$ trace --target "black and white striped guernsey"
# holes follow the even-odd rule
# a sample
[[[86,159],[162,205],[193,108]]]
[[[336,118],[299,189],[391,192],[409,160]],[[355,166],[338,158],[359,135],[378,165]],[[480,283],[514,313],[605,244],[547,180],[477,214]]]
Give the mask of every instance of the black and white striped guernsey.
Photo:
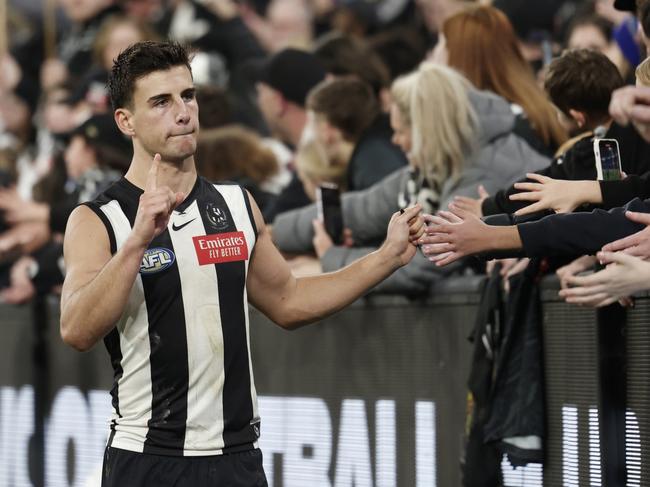
[[[256,448],[259,435],[259,417],[250,356],[249,329],[246,283],[249,261],[258,235],[248,196],[240,186],[225,184],[214,185],[199,177],[194,187],[183,203],[173,212],[166,231],[152,241],[144,257],[124,311],[116,326],[104,340],[114,369],[114,383],[111,391],[113,408],[109,446],[137,452],[183,456],[213,455]],[[142,190],[123,178],[88,205],[100,218],[108,230],[112,254],[120,249],[131,231]]]

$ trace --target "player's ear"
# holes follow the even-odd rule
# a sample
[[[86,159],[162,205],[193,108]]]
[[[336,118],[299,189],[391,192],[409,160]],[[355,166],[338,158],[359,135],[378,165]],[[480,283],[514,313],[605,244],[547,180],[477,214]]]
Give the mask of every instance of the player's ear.
[[[116,123],[118,127],[121,132],[128,136],[132,136],[135,134],[132,121],[133,117],[132,113],[128,109],[124,108],[120,108],[114,111],[114,118]]]

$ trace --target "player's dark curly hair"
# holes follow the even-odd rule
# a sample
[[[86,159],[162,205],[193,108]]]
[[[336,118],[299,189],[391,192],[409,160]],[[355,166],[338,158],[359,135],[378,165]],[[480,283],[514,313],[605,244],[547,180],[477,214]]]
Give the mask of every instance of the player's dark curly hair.
[[[185,66],[191,71],[191,55],[183,45],[175,42],[166,42],[144,41],[133,44],[119,54],[113,65],[107,85],[113,109],[132,106],[135,83],[138,79],[156,71],[167,70],[177,66]]]

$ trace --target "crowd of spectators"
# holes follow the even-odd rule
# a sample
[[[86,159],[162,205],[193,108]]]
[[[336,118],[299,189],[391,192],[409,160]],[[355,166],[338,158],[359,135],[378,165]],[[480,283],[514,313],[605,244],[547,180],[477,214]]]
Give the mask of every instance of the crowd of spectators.
[[[649,101],[650,65],[646,59],[650,24],[650,0],[498,0],[488,1],[436,0],[62,0],[58,2],[10,1],[0,48],[0,298],[8,304],[28,303],[36,294],[56,293],[63,279],[62,238],[68,216],[77,204],[90,199],[123,175],[132,157],[130,140],[116,128],[105,85],[113,59],[127,46],[141,40],[172,39],[191,45],[201,124],[196,160],[199,173],[208,179],[237,181],[253,194],[273,232],[274,241],[299,274],[332,271],[375,249],[393,212],[418,202],[429,216],[430,234],[417,257],[373,291],[418,296],[428,294],[436,281],[452,274],[486,273],[485,261],[467,257],[482,251],[507,250],[508,258],[486,266],[492,277],[507,284],[519,273],[532,280],[557,268],[567,301],[592,305],[629,304],[629,294],[650,287],[650,235],[647,203],[631,205],[630,222],[592,240],[608,245],[598,259],[609,266],[588,278],[577,275],[597,263],[594,256],[572,261],[579,249],[592,253],[601,249],[560,238],[559,251],[546,255],[553,243],[530,243],[544,230],[548,240],[574,220],[540,220],[540,231],[531,222],[551,214],[619,207],[636,198],[650,198],[650,126],[642,110]],[[336,184],[341,191],[345,239],[336,246],[317,217],[316,188],[323,183]],[[618,140],[623,173],[622,181],[596,181],[594,142],[603,137]],[[491,226],[522,223],[521,239],[509,248],[493,240],[481,246],[469,238]],[[525,252],[513,255],[518,244]]]

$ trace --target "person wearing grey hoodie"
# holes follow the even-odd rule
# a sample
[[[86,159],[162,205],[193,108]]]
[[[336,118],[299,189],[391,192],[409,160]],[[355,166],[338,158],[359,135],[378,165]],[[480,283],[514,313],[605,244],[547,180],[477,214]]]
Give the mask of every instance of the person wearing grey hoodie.
[[[516,112],[507,101],[493,93],[474,89],[469,82],[453,69],[425,62],[417,71],[397,79],[392,88],[391,124],[394,130],[394,140],[408,155],[410,165],[396,171],[368,189],[343,194],[341,203],[345,226],[351,230],[356,247],[332,246],[320,256],[323,272],[336,270],[372,251],[385,232],[386,225],[394,212],[411,204],[420,203],[427,214],[446,208],[455,196],[475,196],[479,183],[490,193],[511,184],[527,173],[548,166],[550,160],[534,150],[514,132]],[[273,226],[273,238],[279,249],[288,253],[304,253],[313,250],[314,229],[313,222],[317,217],[316,204],[278,215]],[[458,270],[462,264],[443,269],[436,268],[420,252],[411,262],[376,287],[373,291],[384,293],[420,294],[427,291],[434,280]]]

